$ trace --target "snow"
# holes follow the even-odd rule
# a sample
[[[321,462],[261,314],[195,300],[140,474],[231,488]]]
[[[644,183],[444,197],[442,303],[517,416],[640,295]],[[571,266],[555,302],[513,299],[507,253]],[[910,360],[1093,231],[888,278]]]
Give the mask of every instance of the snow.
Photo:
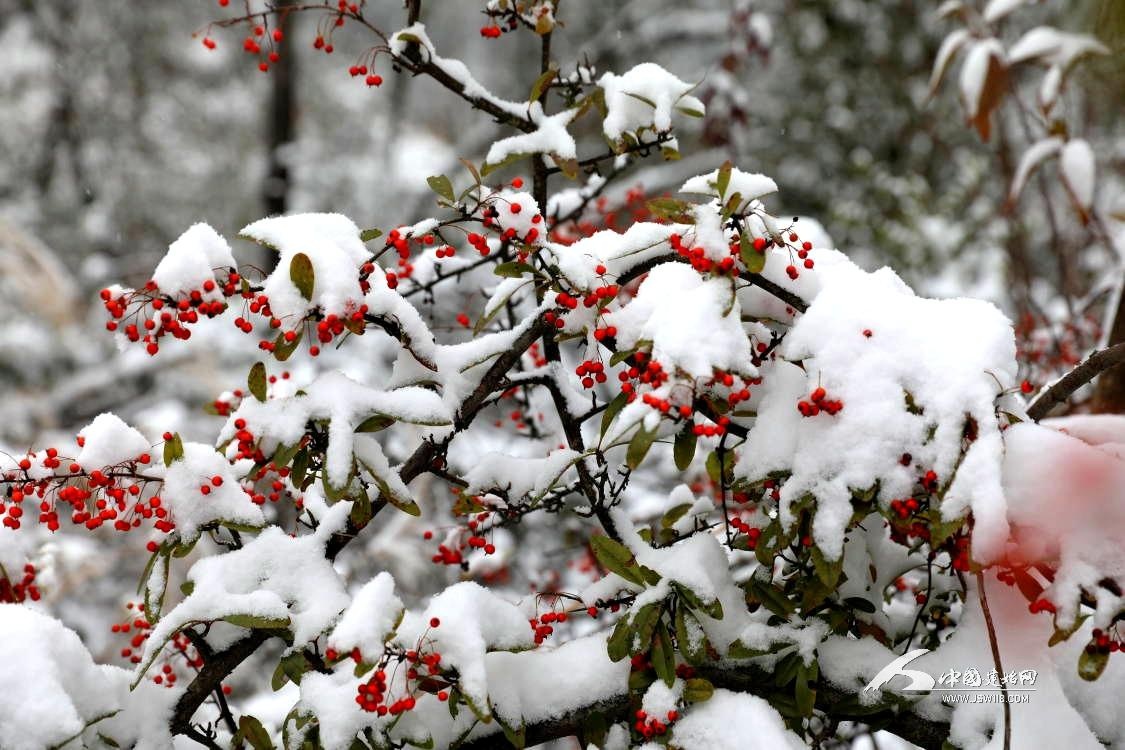
[[[691,707],[682,718],[673,725],[671,738],[674,744],[684,750],[742,750],[746,748],[797,749],[806,747],[797,735],[787,729],[781,715],[764,700],[756,696],[737,693],[719,688],[709,700]]]
[[[261,508],[253,503],[249,495],[239,483],[248,466],[235,467],[211,446],[198,443],[184,443],[183,456],[166,469],[162,497],[170,511],[182,541],[191,542],[197,538],[205,526],[218,522],[243,527],[261,527],[265,522]],[[217,476],[221,482],[216,485],[212,480]],[[204,487],[209,489],[205,495],[200,489]]]
[[[1009,200],[1017,200],[1032,172],[1046,159],[1059,153],[1065,142],[1057,136],[1043,139],[1030,146],[1021,157],[1018,167],[1009,191]]]
[[[1014,64],[1039,58],[1049,65],[1066,71],[1077,58],[1090,54],[1108,55],[1110,51],[1095,38],[1089,35],[1063,32],[1049,26],[1039,26],[1028,31],[1009,49],[1008,56],[1009,61]]]
[[[753,460],[738,462],[735,470],[755,482],[773,471],[792,471],[781,490],[780,516],[788,524],[790,506],[808,492],[818,499],[813,526],[814,541],[831,560],[841,555],[844,530],[852,517],[851,492],[878,485],[883,502],[908,495],[919,474],[932,469],[943,483],[953,478],[942,505],[943,518],[959,518],[971,507],[976,518],[974,553],[981,559],[991,559],[1008,535],[998,469],[1002,448],[994,404],[1000,392],[1015,383],[1014,338],[1009,323],[995,307],[975,299],[929,300],[918,297],[888,268],[869,274],[850,264],[841,263],[820,270],[821,290],[787,335],[782,352],[788,361],[801,361],[807,374],[803,390],[797,391],[798,372],[784,367],[783,396],[768,388],[757,420],[741,453]],[[803,398],[820,385],[845,405],[838,414],[801,418],[794,398],[785,417],[785,401],[798,394]],[[958,465],[965,415],[976,420],[980,434]],[[904,401],[908,391],[924,414],[911,414]],[[916,468],[903,467],[898,459],[910,452]]]
[[[268,297],[273,315],[292,327],[310,310],[319,306],[327,314],[342,315],[355,309],[362,303],[363,295],[359,283],[359,269],[371,256],[360,237],[360,230],[351,220],[341,214],[321,213],[308,213],[272,217],[255,221],[241,230],[240,235],[270,247],[279,253],[277,267],[263,282],[263,293]],[[298,253],[306,255],[311,261],[314,272],[314,281],[311,300],[306,300],[291,279],[291,262]]]
[[[332,484],[337,487],[345,486],[353,465],[355,430],[366,418],[375,415],[384,415],[403,422],[426,425],[449,424],[449,412],[438,395],[423,387],[409,386],[387,391],[364,385],[334,370],[323,374],[299,392],[264,402],[251,398],[244,399],[220,432],[219,443],[231,440],[238,431],[234,424],[239,418],[246,421],[246,429],[263,441],[262,448],[268,454],[282,445],[293,446],[303,438],[308,420],[328,422],[327,474]]]
[[[1096,165],[1094,153],[1088,142],[1082,139],[1072,139],[1063,146],[1060,159],[1061,172],[1068,190],[1074,200],[1084,213],[1088,213],[1093,205],[1096,182],[1095,179]]]
[[[574,139],[567,130],[568,126],[581,109],[575,107],[550,116],[543,115],[541,105],[535,102],[532,106],[532,118],[537,127],[536,131],[511,136],[494,142],[490,147],[485,159],[486,164],[497,165],[513,155],[552,154],[563,159],[576,159],[577,151]]]
[[[195,584],[191,594],[164,615],[152,630],[135,677],[138,682],[171,636],[189,624],[233,618],[247,618],[254,622],[288,628],[294,637],[291,649],[298,649],[328,629],[350,602],[342,580],[325,556],[325,535],[311,535],[294,538],[278,527],[268,527],[241,548],[200,559],[188,571],[187,580]]]
[[[678,106],[702,112],[706,109],[698,99],[688,93],[694,88],[694,84],[688,84],[654,63],[642,63],[620,75],[606,72],[597,83],[604,90],[607,113],[603,121],[603,133],[612,142],[618,142],[626,133],[637,137],[639,129],[648,128],[658,132],[668,132],[672,126],[672,110]]]
[[[214,270],[237,267],[231,249],[225,239],[206,223],[198,223],[193,225],[170,245],[166,254],[155,268],[152,279],[163,293],[174,296],[199,290],[205,300],[221,299],[222,295],[219,286],[209,293],[202,289],[204,282],[215,279]]]
[[[542,458],[519,458],[499,452],[492,452],[481,456],[465,475],[468,486],[464,491],[471,494],[481,494],[494,490],[503,492],[514,506],[535,501],[544,495],[555,485],[564,480],[566,474],[575,465],[581,454],[571,449],[559,449]]]
[[[21,605],[0,603],[0,677],[0,689],[5,697],[0,703],[0,745],[9,750],[44,750],[55,747],[80,734],[86,726],[120,709],[112,667],[98,667],[76,634],[54,618]]]
[[[385,642],[393,633],[401,619],[404,611],[403,603],[394,593],[394,582],[389,573],[381,572],[357,591],[328,638],[328,646],[343,654],[357,648],[368,663],[375,663],[383,653]]]
[[[1000,20],[1023,5],[1027,3],[1027,0],[990,0],[982,13],[986,22],[993,23]]]
[[[1004,488],[1010,521],[1016,532],[1007,552],[1012,561],[1049,562],[1058,567],[1053,582],[1042,595],[1056,604],[1061,626],[1075,622],[1079,597],[1084,590],[1097,601],[1092,626],[1106,629],[1125,600],[1097,583],[1106,577],[1125,584],[1125,562],[1120,555],[1120,539],[1125,527],[1125,417],[1107,416],[1054,419],[1044,424],[1022,423],[1009,428],[1005,434],[1005,453],[1003,463]]]
[[[740,319],[741,309],[729,280],[720,278],[705,279],[686,264],[669,262],[654,267],[639,288],[636,297],[623,307],[606,315],[606,324],[616,326],[618,344],[624,350],[651,341],[652,356],[669,372],[681,370],[694,377],[711,377],[715,368],[752,376],[758,371],[751,363],[752,351]]]
[[[731,168],[729,182],[725,192],[727,199],[736,194],[741,196],[741,205],[760,198],[771,193],[777,192],[778,188],[774,180],[762,174],[745,172],[737,168]],[[711,173],[694,177],[690,179],[681,186],[680,192],[719,197],[716,187],[720,170],[717,169]]]
[[[75,461],[87,471],[113,466],[122,462],[136,459],[142,454],[150,452],[150,445],[147,439],[137,430],[112,413],[107,412],[99,415],[88,425],[78,432],[78,436],[83,439],[83,444]]]
[[[452,585],[434,597],[422,613],[407,612],[394,640],[405,649],[418,649],[425,647],[442,655],[442,664],[457,669],[460,690],[478,707],[486,712],[492,686],[486,666],[485,653],[499,650],[524,650],[534,646],[534,639],[525,614],[516,606],[474,582],[466,581]],[[442,623],[437,627],[430,627],[431,618],[437,618]]]
[[[967,117],[973,119],[978,113],[993,58],[1003,65],[1006,59],[1004,48],[1000,42],[992,37],[974,42],[965,57],[960,78],[960,90]]]

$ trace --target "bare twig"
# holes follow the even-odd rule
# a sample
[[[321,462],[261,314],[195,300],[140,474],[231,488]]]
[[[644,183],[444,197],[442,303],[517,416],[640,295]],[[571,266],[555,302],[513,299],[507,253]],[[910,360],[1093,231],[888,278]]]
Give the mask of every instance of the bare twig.
[[[1032,420],[1039,421],[1044,417],[1057,405],[1063,403],[1076,391],[1106,370],[1125,363],[1125,343],[1120,343],[1093,353],[1077,367],[1065,375],[1037,397],[1028,408],[1027,413]]]

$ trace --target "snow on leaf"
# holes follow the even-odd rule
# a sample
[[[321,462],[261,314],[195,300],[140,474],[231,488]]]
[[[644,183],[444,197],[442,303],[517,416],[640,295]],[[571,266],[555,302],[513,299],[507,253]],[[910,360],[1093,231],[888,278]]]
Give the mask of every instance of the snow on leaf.
[[[1048,65],[1061,67],[1065,72],[1077,59],[1090,54],[1106,55],[1110,52],[1101,42],[1089,35],[1065,32],[1046,26],[1039,26],[1028,31],[1009,49],[1008,58],[1012,64],[1038,59]]]
[[[221,284],[209,293],[203,289],[204,282],[215,279],[214,270],[220,268],[232,268],[236,266],[231,250],[225,239],[206,223],[198,223],[193,225],[168,247],[168,251],[156,267],[152,277],[158,288],[166,294],[174,296],[198,290],[206,301],[222,299]]]
[[[183,455],[166,469],[162,496],[183,542],[190,542],[197,538],[203,527],[216,523],[226,523],[241,527],[258,527],[266,523],[261,508],[253,503],[250,497],[238,482],[242,475],[224,457],[208,444],[183,443]],[[202,487],[208,487],[207,494],[201,492]],[[219,484],[214,483],[214,477],[219,477]]]
[[[733,299],[730,282],[720,278],[704,279],[687,265],[679,263],[664,263],[652,269],[640,287],[635,298],[621,308],[605,316],[607,325],[617,326],[617,344],[624,349],[633,348],[643,341],[651,342],[652,356],[669,372],[682,371],[694,377],[709,377],[716,368],[751,375],[755,374],[749,340],[741,324],[739,303]]]
[[[985,21],[989,23],[993,23],[1002,19],[1020,7],[1026,4],[1028,0],[990,0],[984,10],[983,15]]]
[[[988,140],[991,127],[991,114],[1002,98],[1007,79],[1006,60],[1004,48],[997,39],[990,38],[974,42],[966,55],[963,63],[959,82],[962,103],[968,120],[974,125],[983,140]]]
[[[298,648],[329,628],[350,602],[343,583],[324,553],[324,539],[316,535],[293,538],[279,527],[269,527],[242,548],[200,559],[189,570],[187,579],[195,585],[190,594],[161,618],[152,631],[134,678],[139,681],[170,637],[188,624],[224,620],[251,624],[285,624],[293,636],[293,648]]]
[[[486,167],[482,172],[489,171],[488,166],[501,164],[514,155],[553,154],[562,159],[575,159],[577,153],[575,141],[566,128],[579,112],[579,108],[568,109],[551,116],[543,115],[541,106],[536,103],[532,107],[532,118],[538,129],[528,133],[518,134],[494,142],[490,147],[485,160]]]
[[[1060,161],[1061,173],[1068,191],[1084,219],[1088,215],[1093,205],[1096,181],[1096,165],[1094,153],[1088,142],[1082,139],[1072,139],[1063,146]]]
[[[127,460],[133,460],[150,450],[149,441],[137,430],[112,413],[107,412],[99,415],[88,425],[78,432],[78,436],[83,439],[83,444],[75,462],[88,471],[114,465]]]
[[[559,449],[542,458],[519,458],[500,453],[490,453],[480,457],[465,475],[468,487],[464,490],[472,495],[490,491],[504,492],[511,503],[516,505],[533,501],[545,494],[565,477],[582,455],[570,449]]]
[[[756,696],[717,688],[708,701],[693,705],[672,728],[672,743],[684,750],[742,750],[748,747],[754,747],[796,750],[806,747],[799,737],[787,728],[782,717],[770,703]],[[752,745],[747,744],[748,738],[752,738]]]
[[[394,592],[394,581],[388,572],[381,572],[356,592],[351,601],[328,637],[328,646],[341,653],[348,653],[357,647],[367,663],[376,663],[383,652],[385,643],[397,627],[404,613],[403,603]]]
[[[777,192],[778,188],[774,180],[762,174],[744,172],[734,167],[729,174],[729,178],[724,194],[727,198],[736,194],[741,195],[741,205],[769,194]],[[690,179],[681,186],[680,192],[689,193],[719,197],[716,187],[719,179],[719,169],[708,174],[696,176]]]
[[[606,72],[597,83],[604,91],[607,113],[603,123],[603,131],[607,139],[616,143],[626,134],[636,135],[638,130],[645,128],[658,132],[666,132],[672,128],[671,114],[677,104],[701,112],[706,111],[703,103],[687,93],[695,87],[683,81],[654,63],[641,63],[620,76]]]
[[[753,459],[739,462],[735,472],[755,481],[776,470],[793,472],[781,489],[780,518],[791,524],[790,507],[809,492],[817,499],[812,531],[815,543],[831,561],[841,555],[844,531],[852,517],[851,492],[879,485],[881,501],[910,495],[918,470],[900,464],[902,454],[910,453],[916,466],[935,471],[942,483],[953,479],[941,507],[946,521],[961,517],[971,506],[976,520],[973,553],[986,560],[1008,534],[997,466],[1002,450],[994,402],[1001,390],[1015,382],[1014,337],[1009,323],[995,307],[977,300],[929,300],[917,297],[889,268],[870,274],[844,262],[821,269],[822,289],[788,334],[782,351],[786,359],[803,363],[805,373],[787,364],[762,372],[769,386],[743,452]],[[819,385],[844,405],[838,414],[803,418],[795,405]],[[966,416],[975,420],[979,435],[959,462]],[[915,408],[908,408],[904,394],[909,393]]]
[[[339,214],[310,213],[271,217],[257,221],[243,228],[239,235],[275,249],[280,255],[276,268],[265,280],[263,288],[275,317],[300,319],[312,308],[321,307],[327,313],[341,315],[362,304],[363,295],[359,283],[359,268],[371,256],[360,237],[360,229],[349,219]],[[305,255],[311,263],[311,273],[299,259],[296,268],[304,270],[295,275],[291,269],[298,255]]]
[[[1051,137],[1039,141],[1027,149],[1022,156],[1011,184],[1008,200],[1013,202],[1018,199],[1029,177],[1039,166],[1046,159],[1058,154],[1063,145],[1062,139],[1058,137]]]
[[[82,732],[85,727],[122,709],[113,673],[121,671],[111,667],[99,667],[76,634],[54,618],[18,604],[0,603],[0,661],[4,666],[0,671],[0,689],[6,697],[0,704],[0,747],[42,750],[61,745]]]
[[[929,95],[933,96],[940,85],[948,68],[954,57],[961,48],[971,37],[969,31],[965,29],[957,29],[946,36],[943,40],[936,55],[929,83]]]

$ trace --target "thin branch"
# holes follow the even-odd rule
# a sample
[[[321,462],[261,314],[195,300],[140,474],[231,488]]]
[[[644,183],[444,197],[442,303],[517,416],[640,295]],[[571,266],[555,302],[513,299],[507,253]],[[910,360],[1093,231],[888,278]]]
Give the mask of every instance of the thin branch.
[[[985,580],[983,572],[979,569],[976,573],[978,588],[978,597],[981,604],[989,639],[995,669],[1002,677],[1005,673],[1002,665],[996,631],[991,614],[985,589]],[[1005,680],[999,679],[1002,696],[1003,716],[1003,750],[1011,750],[1011,714],[1007,688]]]
[[[1125,343],[1120,343],[1093,353],[1081,364],[1058,380],[1049,388],[1038,396],[1027,409],[1028,416],[1035,421],[1041,420],[1057,405],[1063,403],[1077,390],[1091,381],[1101,373],[1111,368],[1125,363]]]

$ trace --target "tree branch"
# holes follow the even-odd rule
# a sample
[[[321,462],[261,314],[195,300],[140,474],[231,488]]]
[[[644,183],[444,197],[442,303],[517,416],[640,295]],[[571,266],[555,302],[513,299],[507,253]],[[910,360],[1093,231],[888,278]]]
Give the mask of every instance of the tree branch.
[[[923,718],[911,712],[896,713],[889,707],[882,712],[851,715],[845,704],[855,705],[855,694],[821,681],[816,689],[816,707],[834,717],[870,724],[878,723],[881,728],[927,750],[940,750],[949,734],[948,723]],[[629,704],[627,695],[620,695],[611,699],[595,701],[560,717],[526,725],[526,734],[528,746],[567,737],[580,735],[595,714],[601,714],[609,721],[629,721]],[[697,672],[717,687],[767,698],[774,686],[772,675],[756,666],[712,666],[697,668]],[[476,739],[461,746],[459,750],[511,750],[511,745],[502,734],[497,733]]]
[[[1102,372],[1125,363],[1125,343],[1121,343],[1093,353],[1081,364],[1061,378],[1036,398],[1028,408],[1027,413],[1030,418],[1037,422],[1043,418],[1057,405],[1063,403],[1078,389],[1091,381]]]

